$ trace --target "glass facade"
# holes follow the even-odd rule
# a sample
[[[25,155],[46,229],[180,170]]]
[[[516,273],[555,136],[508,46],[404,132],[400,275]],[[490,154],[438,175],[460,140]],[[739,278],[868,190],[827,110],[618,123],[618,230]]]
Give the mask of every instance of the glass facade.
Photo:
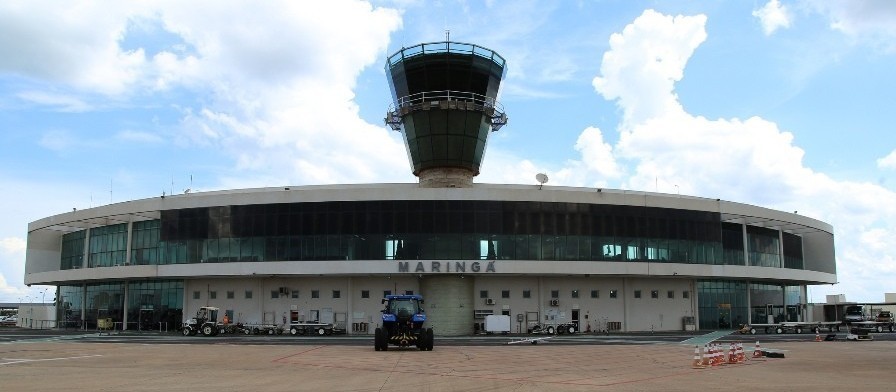
[[[780,251],[780,244],[779,231],[767,228],[752,226],[747,226],[747,230],[749,266],[776,267],[781,268],[782,262]]]
[[[747,283],[740,281],[712,280],[697,281],[696,289],[698,294],[699,328],[703,330],[734,329],[748,322],[748,302]]]
[[[74,232],[65,234],[62,236],[61,259],[61,264],[60,269],[65,270],[79,268],[83,267],[84,251],[86,235],[86,229]]]
[[[165,327],[169,330],[178,328],[182,319],[183,297],[183,282],[178,280],[155,280],[151,281],[142,281],[79,285],[66,285],[58,287],[57,310],[57,319],[61,328],[72,328],[95,329],[98,325],[97,320],[107,318],[117,323],[124,322],[125,296],[125,289],[127,285],[127,295],[128,329],[155,330]],[[160,322],[168,324],[160,326]]]
[[[158,264],[159,258],[159,250],[160,220],[150,220],[148,221],[134,222],[132,229],[132,249],[130,263],[137,265],[153,265]]]
[[[64,328],[80,328],[83,326],[82,321],[82,317],[84,309],[84,288],[80,285],[75,286],[69,285],[58,287],[57,292],[58,297],[56,301],[57,305],[57,318],[59,327]]]
[[[106,267],[124,264],[127,250],[127,223],[99,227],[90,230],[89,237],[88,267]]]
[[[804,269],[802,245],[802,238],[793,234],[784,232],[782,235],[782,240],[784,260],[784,267],[792,269]]]
[[[226,206],[161,211],[161,219],[132,223],[130,264],[137,265],[315,260],[511,260],[640,261],[703,264],[743,265],[748,258],[753,266],[781,267],[780,241],[776,230],[747,226],[748,257],[744,253],[743,225],[720,222],[719,213],[650,207],[541,202],[427,200],[423,201],[386,201],[328,202]],[[90,268],[124,264],[128,232],[126,223],[64,234],[61,261],[62,269],[73,268],[84,255],[84,238],[88,235]],[[783,243],[787,268],[802,268],[801,237],[787,234]]]
[[[148,330],[175,329],[179,326],[182,318],[184,282],[173,280],[164,281],[141,281],[128,283],[128,329]]]
[[[805,320],[805,303],[802,293],[802,286],[788,286],[765,284],[750,284],[751,312],[752,322],[755,324],[769,324],[785,322],[796,322]]]
[[[715,264],[721,262],[721,235],[718,213],[644,207],[536,202],[440,201],[382,201],[305,203],[232,206],[162,211],[159,264],[309,260],[375,260],[392,259],[473,260],[480,259],[642,261]]]

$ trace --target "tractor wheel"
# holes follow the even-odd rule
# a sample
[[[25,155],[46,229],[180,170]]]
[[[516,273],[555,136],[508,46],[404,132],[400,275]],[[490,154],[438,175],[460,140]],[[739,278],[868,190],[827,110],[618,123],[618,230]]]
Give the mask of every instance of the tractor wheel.
[[[291,329],[290,327],[290,334],[294,336],[298,334],[298,329],[296,327],[292,327]]]
[[[209,325],[205,325],[201,327],[202,333],[202,335],[205,336],[213,336],[214,330],[213,326]]]
[[[387,351],[388,347],[388,343],[387,338],[385,331],[381,328],[375,328],[375,349],[378,351]]]
[[[546,330],[547,334],[552,335],[554,335],[555,331],[554,327],[552,326],[548,326]]]
[[[248,335],[251,334],[251,330],[248,328],[246,328],[243,330],[244,334]]]
[[[779,327],[778,326],[775,330],[775,333],[778,334],[782,334],[783,332],[783,328]]]
[[[883,331],[883,326],[879,325],[877,326],[876,326],[875,330],[877,331],[875,332],[882,333]]]
[[[271,328],[267,330],[267,334],[269,335],[273,335],[277,332],[272,328]]]
[[[189,327],[185,327],[187,326],[183,327],[182,332],[183,336],[187,336],[192,335],[192,329]]]
[[[797,327],[795,330],[796,333],[798,334],[802,334],[803,330],[802,327]]]
[[[322,336],[326,334],[326,329],[322,328],[318,328],[320,329],[317,329],[317,334],[320,336]]]
[[[568,325],[567,332],[569,334],[574,334],[576,331],[576,329],[574,325],[570,325],[569,327]]]
[[[428,351],[432,351],[434,346],[434,334],[432,329],[428,327],[425,331],[425,349]]]

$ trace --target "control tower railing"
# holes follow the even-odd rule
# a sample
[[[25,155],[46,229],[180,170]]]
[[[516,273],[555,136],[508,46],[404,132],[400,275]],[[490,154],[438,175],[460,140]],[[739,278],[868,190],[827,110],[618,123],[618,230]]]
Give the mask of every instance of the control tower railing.
[[[423,92],[401,97],[389,106],[384,122],[396,131],[400,130],[402,117],[413,112],[424,110],[465,110],[481,112],[490,118],[492,131],[496,131],[506,124],[508,119],[501,104],[491,97],[464,91],[449,91],[437,91]]]

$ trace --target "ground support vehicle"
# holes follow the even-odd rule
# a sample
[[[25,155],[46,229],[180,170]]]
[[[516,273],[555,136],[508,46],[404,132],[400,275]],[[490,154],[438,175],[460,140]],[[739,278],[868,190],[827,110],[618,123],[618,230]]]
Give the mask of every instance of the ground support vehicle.
[[[381,300],[385,307],[382,311],[382,327],[376,328],[375,333],[374,345],[376,351],[386,351],[390,344],[402,347],[407,347],[414,345],[422,351],[432,351],[434,344],[434,336],[432,328],[424,328],[426,317],[422,308],[423,298],[419,295],[389,295]]]
[[[240,331],[247,335],[253,334],[258,335],[258,334],[277,335],[281,334],[285,331],[280,325],[272,324],[260,324],[250,323],[248,324],[242,324]]]
[[[298,322],[289,324],[289,333],[292,335],[317,335],[321,336],[326,335],[330,335],[336,332],[336,329],[333,324],[328,323],[310,322]]]
[[[840,330],[842,322],[783,322],[774,324],[745,324],[737,331],[743,334],[756,334],[760,329],[767,334],[773,332],[777,334],[788,333],[795,333],[799,334],[808,331],[818,333],[824,330],[831,332]]]
[[[195,316],[183,323],[181,330],[184,336],[194,336],[198,333],[200,333],[204,336],[214,336],[219,334],[220,330],[224,327],[223,323],[219,322],[217,318],[219,310],[219,308],[213,307],[200,307]]]
[[[885,331],[894,332],[896,329],[896,325],[891,321],[862,321],[860,322],[853,322],[849,324],[851,328],[856,328],[881,333]]]
[[[537,324],[532,327],[529,332],[533,334],[546,334],[550,335],[567,333],[572,334],[578,331],[577,323],[571,322],[567,322],[554,325],[552,324]]]

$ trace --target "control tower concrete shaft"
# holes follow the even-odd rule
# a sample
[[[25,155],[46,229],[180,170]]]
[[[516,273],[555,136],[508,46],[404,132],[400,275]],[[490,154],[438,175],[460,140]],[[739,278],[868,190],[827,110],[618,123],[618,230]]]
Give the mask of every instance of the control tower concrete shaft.
[[[507,123],[507,116],[496,99],[502,78],[507,74],[505,60],[492,50],[473,44],[446,41],[420,44],[399,50],[388,58],[386,66],[393,101],[384,120],[392,129],[402,133],[413,171],[422,187],[470,187],[474,176],[478,176],[489,132],[496,131]]]

